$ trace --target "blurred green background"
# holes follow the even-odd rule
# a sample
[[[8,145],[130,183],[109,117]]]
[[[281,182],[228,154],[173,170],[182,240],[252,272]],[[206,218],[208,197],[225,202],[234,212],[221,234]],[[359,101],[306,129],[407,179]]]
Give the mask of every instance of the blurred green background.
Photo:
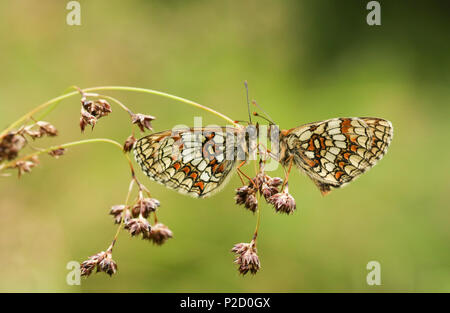
[[[276,292],[327,291],[450,291],[449,164],[448,126],[450,94],[450,3],[442,1],[381,1],[381,26],[367,26],[367,1],[306,0],[302,1],[124,1],[112,0],[81,1],[81,26],[67,26],[65,1],[40,1],[10,0],[0,2],[0,125],[4,127],[37,105],[64,92],[71,86],[125,85],[161,90],[208,105],[235,119],[247,119],[243,81],[248,79],[251,94],[284,129],[333,117],[358,116],[377,116],[392,120],[394,127],[394,139],[387,155],[376,167],[347,187],[323,197],[307,177],[296,172],[290,179],[290,191],[296,197],[298,210],[293,216],[280,216],[263,204],[259,244],[262,269],[255,277],[240,277],[232,263],[234,257],[229,251],[234,243],[250,241],[256,218],[233,202],[234,190],[240,183],[236,175],[222,192],[209,199],[195,200],[178,194],[139,176],[162,203],[158,217],[174,231],[175,238],[160,248],[122,233],[113,255],[120,269],[113,278],[100,273],[82,281],[81,286],[68,286],[66,264],[106,249],[116,230],[108,213],[110,206],[124,202],[129,181],[127,164],[116,148],[103,144],[75,147],[57,161],[44,156],[39,167],[19,180],[14,176],[0,178],[0,291]],[[55,139],[36,141],[36,147],[86,138],[108,137],[123,142],[130,133],[129,117],[116,107],[110,117],[100,120],[95,130],[79,135],[79,97],[73,97],[63,102],[47,119],[59,129],[61,135]],[[156,131],[166,130],[177,124],[193,125],[193,116],[202,116],[205,124],[224,124],[217,117],[177,102],[155,96],[121,92],[110,92],[136,111],[157,116],[153,124]],[[366,265],[371,259],[381,263],[381,286],[368,286]],[[252,175],[252,165],[245,170]],[[281,175],[281,169],[271,175]]]

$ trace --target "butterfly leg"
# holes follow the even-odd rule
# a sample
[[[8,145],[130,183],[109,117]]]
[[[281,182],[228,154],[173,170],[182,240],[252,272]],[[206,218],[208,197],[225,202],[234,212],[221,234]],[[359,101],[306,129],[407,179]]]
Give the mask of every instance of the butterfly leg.
[[[249,180],[254,186],[256,186],[255,182],[239,168],[243,167],[242,166],[246,164],[246,160],[243,161],[243,162],[238,165],[237,169],[237,173],[238,173],[242,183],[244,185],[246,184],[243,179],[242,176],[243,176]]]
[[[289,162],[289,166],[287,172],[285,168],[284,167],[285,173],[285,178],[281,188],[282,192],[283,191],[285,186],[288,182],[289,177],[292,167],[293,161],[293,157],[292,155],[288,158],[287,162]]]
[[[244,175],[240,169],[240,167],[242,167],[245,163],[247,161],[243,161],[237,168],[237,172],[241,181],[244,186],[245,184],[244,180],[242,176]]]

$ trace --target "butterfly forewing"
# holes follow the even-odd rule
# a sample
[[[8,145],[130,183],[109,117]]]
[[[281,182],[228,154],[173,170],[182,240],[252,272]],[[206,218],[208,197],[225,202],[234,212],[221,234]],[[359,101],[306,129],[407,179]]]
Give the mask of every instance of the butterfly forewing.
[[[308,124],[286,131],[282,131],[280,140],[281,150],[280,162],[286,166],[291,160],[313,180],[323,194],[328,193],[332,187],[338,188],[353,180],[376,164],[385,154],[393,136],[393,130],[392,125],[389,121],[377,118],[337,118]]]
[[[196,197],[208,197],[225,185],[236,164],[236,158],[226,154],[227,140],[236,137],[238,130],[233,128],[207,128],[195,129],[191,128],[157,133],[144,137],[137,141],[134,148],[135,157],[145,174],[152,179],[179,192]]]

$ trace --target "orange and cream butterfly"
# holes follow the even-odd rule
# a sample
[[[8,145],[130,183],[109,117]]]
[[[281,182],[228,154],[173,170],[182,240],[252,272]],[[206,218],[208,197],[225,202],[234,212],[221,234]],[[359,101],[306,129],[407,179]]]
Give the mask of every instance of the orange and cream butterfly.
[[[210,196],[224,186],[236,168],[239,160],[248,159],[251,136],[248,130],[250,126],[254,129],[254,125],[249,126],[198,128],[193,128],[155,133],[142,138],[135,143],[134,150],[136,160],[146,175],[153,180],[181,193],[201,198]],[[331,188],[339,188],[350,182],[372,167],[385,155],[393,137],[393,128],[391,122],[381,118],[363,117],[361,118],[336,118],[304,125],[288,130],[277,130],[277,140],[279,152],[275,157],[278,162],[285,167],[293,164],[310,177],[324,195],[331,191]]]

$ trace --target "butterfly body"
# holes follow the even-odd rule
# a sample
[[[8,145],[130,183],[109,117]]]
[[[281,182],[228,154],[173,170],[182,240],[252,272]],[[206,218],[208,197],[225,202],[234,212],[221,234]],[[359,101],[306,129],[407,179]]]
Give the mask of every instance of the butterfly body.
[[[259,130],[254,124],[246,128],[242,126],[232,127],[190,128],[151,134],[138,140],[134,146],[135,158],[147,176],[160,183],[181,193],[201,198],[210,196],[224,186],[236,168],[237,161],[248,160],[250,151],[256,146],[255,140]],[[386,120],[378,118],[336,118],[329,120],[307,124],[288,130],[279,131],[275,144],[279,144],[279,154],[275,156],[282,166],[288,167],[292,163],[311,178],[323,194],[327,194],[333,188],[338,188],[350,182],[376,164],[385,154],[393,136],[392,124]]]

